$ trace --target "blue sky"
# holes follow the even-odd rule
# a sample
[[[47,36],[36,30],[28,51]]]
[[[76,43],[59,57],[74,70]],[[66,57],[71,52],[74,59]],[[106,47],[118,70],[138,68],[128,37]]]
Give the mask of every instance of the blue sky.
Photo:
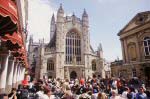
[[[48,42],[50,37],[49,36],[50,22],[51,16],[53,12],[54,12],[56,16],[56,12],[61,2],[62,4],[66,14],[71,14],[74,12],[76,16],[81,17],[84,8],[85,8],[89,16],[90,28],[90,40],[92,47],[96,50],[99,43],[102,43],[103,48],[104,52],[104,58],[111,61],[115,60],[118,56],[121,60],[122,58],[121,46],[120,43],[119,38],[117,35],[118,32],[134,17],[137,13],[150,10],[150,0],[30,0],[29,3],[29,35],[33,35],[35,41],[39,41],[37,40],[40,39],[44,38],[46,43],[47,42]]]

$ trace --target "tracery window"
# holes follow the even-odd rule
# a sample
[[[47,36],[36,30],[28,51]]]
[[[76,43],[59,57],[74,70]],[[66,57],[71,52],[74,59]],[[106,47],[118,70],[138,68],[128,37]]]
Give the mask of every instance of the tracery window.
[[[47,65],[47,71],[51,71],[54,70],[54,62],[52,60],[48,60]]]
[[[73,64],[71,63],[76,64],[81,64],[81,39],[79,35],[77,33],[73,32],[69,32],[68,34],[67,32],[66,39],[66,49],[65,53],[66,51],[66,57],[65,59],[66,61],[65,60],[66,64]]]
[[[146,59],[150,59],[150,37],[145,37],[144,40],[144,49],[145,57]]]

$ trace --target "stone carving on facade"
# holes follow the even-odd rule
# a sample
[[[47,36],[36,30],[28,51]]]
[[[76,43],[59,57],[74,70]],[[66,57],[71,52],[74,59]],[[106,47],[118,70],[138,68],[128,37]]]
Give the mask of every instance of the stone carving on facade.
[[[135,23],[138,25],[144,24],[147,20],[148,19],[148,15],[146,14],[139,14],[136,19]]]

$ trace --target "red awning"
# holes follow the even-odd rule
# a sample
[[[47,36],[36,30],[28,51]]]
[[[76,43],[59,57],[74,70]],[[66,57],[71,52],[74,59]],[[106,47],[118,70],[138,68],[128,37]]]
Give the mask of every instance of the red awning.
[[[21,48],[23,44],[22,40],[21,33],[17,32],[19,33],[14,32],[12,35],[8,34],[4,35],[6,36],[1,37],[2,41],[6,41],[10,40],[12,43],[12,44],[16,45],[14,44],[18,44]]]
[[[17,57],[16,57],[20,62],[21,60],[23,64],[27,69],[28,67],[27,54],[26,56],[27,53],[24,46],[22,46],[19,50],[18,48],[18,52],[17,50],[18,54],[22,55]]]
[[[18,20],[17,9],[16,4],[11,0],[0,0],[0,36],[5,36],[6,33],[7,35],[7,33],[12,35],[15,31],[16,33],[18,29],[18,27],[17,23],[18,25]]]
[[[11,20],[15,23],[17,23],[18,17],[17,12],[17,8],[13,1],[11,0],[0,0],[0,14],[4,16],[5,17],[10,16]]]

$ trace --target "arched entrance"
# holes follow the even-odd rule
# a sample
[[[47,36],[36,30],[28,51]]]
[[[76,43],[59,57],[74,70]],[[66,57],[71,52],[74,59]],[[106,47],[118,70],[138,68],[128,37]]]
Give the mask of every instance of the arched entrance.
[[[70,79],[76,79],[77,77],[77,73],[74,71],[73,70],[70,74]]]

